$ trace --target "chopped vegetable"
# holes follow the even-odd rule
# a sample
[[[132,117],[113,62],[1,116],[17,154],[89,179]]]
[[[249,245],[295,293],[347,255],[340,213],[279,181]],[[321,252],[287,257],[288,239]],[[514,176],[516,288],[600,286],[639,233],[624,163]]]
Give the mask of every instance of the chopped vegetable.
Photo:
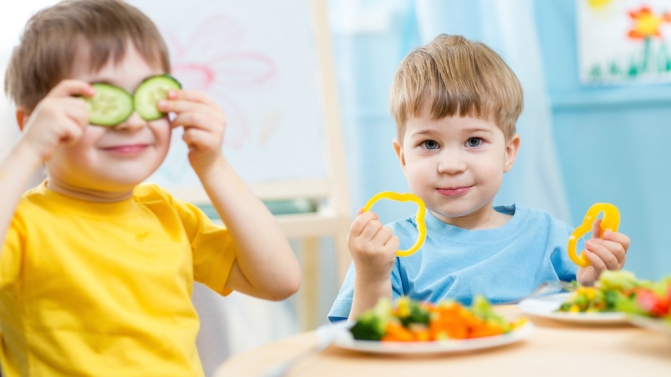
[[[386,332],[387,326],[393,319],[390,313],[391,311],[391,304],[388,300],[382,299],[377,304],[375,308],[362,314],[350,331],[355,339],[366,340],[381,340]]]
[[[489,302],[482,296],[475,296],[471,308],[467,308],[454,301],[444,301],[436,305],[403,297],[397,301],[396,308],[392,309],[388,300],[381,300],[375,308],[362,314],[350,330],[354,338],[360,340],[376,340],[398,342],[432,341],[452,339],[465,339],[499,335],[506,333],[523,324],[524,320],[511,323],[495,312]]]
[[[604,271],[594,287],[583,287],[579,286],[569,300],[560,306],[559,311],[575,313],[584,312],[622,312],[658,318],[663,318],[671,321],[671,277],[667,277],[657,282],[637,279],[633,273],[626,271]]]
[[[599,287],[605,290],[615,290],[622,291],[631,289],[635,287],[639,284],[634,273],[627,271],[612,271],[608,270],[601,273],[598,281],[599,283]]]

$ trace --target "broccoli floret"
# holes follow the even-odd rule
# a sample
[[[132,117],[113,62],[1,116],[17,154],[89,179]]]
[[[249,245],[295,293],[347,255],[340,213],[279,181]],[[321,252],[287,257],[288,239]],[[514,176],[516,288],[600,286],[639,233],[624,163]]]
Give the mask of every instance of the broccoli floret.
[[[397,301],[397,315],[400,319],[402,324],[407,328],[413,323],[422,324],[428,327],[430,319],[430,315],[429,311],[421,306],[419,302],[411,300],[407,297],[404,296]]]
[[[610,290],[604,291],[604,297],[606,305],[606,311],[615,311],[621,301],[628,301],[628,298],[623,295],[620,291]]]
[[[357,318],[355,325],[350,330],[354,338],[358,340],[380,340],[384,335],[387,324],[393,319],[391,312],[391,304],[389,300],[384,299],[380,299],[374,308],[365,312]]]
[[[492,322],[497,324],[501,327],[504,332],[510,331],[510,325],[507,320],[500,315],[495,312],[492,306],[486,298],[482,295],[479,294],[474,296],[471,307],[471,311],[479,318],[486,322]]]
[[[361,315],[357,320],[354,326],[350,330],[353,337],[358,340],[374,340],[379,341],[383,337],[386,324],[383,325],[381,320],[375,316],[375,315],[371,310]]]
[[[498,316],[494,311],[491,305],[487,299],[482,295],[479,294],[474,296],[471,307],[472,312],[481,319],[486,320],[494,316]]]
[[[558,310],[562,312],[568,312],[573,304],[570,302],[565,302],[561,304],[559,309]]]

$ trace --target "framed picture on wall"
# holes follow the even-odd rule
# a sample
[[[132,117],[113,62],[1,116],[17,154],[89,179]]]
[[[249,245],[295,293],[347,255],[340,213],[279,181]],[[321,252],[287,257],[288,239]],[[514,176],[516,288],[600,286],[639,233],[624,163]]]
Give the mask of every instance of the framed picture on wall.
[[[665,0],[576,0],[578,60],[580,79],[583,84],[594,85],[671,82],[671,1]]]

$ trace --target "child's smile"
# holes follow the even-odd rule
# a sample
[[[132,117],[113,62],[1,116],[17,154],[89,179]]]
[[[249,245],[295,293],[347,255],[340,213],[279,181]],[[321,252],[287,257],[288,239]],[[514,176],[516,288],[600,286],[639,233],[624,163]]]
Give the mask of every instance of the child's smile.
[[[395,146],[411,191],[423,199],[427,207],[435,216],[448,223],[470,229],[488,228],[500,223],[499,215],[492,207],[493,200],[500,187],[504,173],[512,167],[520,138],[516,135],[507,142],[502,131],[493,121],[468,116],[462,117],[456,116],[432,119],[425,110],[421,117],[411,118],[407,121],[402,144],[395,140]]]
[[[473,186],[462,186],[462,187],[440,188],[436,189],[441,195],[450,196],[459,196],[467,193]]]
[[[148,144],[128,144],[126,145],[121,145],[106,147],[102,148],[103,150],[123,156],[133,156],[138,154],[144,151],[148,146]]]

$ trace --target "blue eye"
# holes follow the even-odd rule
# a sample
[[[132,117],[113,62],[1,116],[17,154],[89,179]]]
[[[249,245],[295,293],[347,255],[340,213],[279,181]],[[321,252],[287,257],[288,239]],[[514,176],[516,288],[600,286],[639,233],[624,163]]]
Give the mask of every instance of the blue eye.
[[[423,147],[429,150],[437,149],[438,147],[438,143],[434,140],[427,140],[423,142],[422,143]]]
[[[478,137],[472,137],[467,140],[466,145],[469,147],[475,147],[479,146],[482,142],[482,139]]]

